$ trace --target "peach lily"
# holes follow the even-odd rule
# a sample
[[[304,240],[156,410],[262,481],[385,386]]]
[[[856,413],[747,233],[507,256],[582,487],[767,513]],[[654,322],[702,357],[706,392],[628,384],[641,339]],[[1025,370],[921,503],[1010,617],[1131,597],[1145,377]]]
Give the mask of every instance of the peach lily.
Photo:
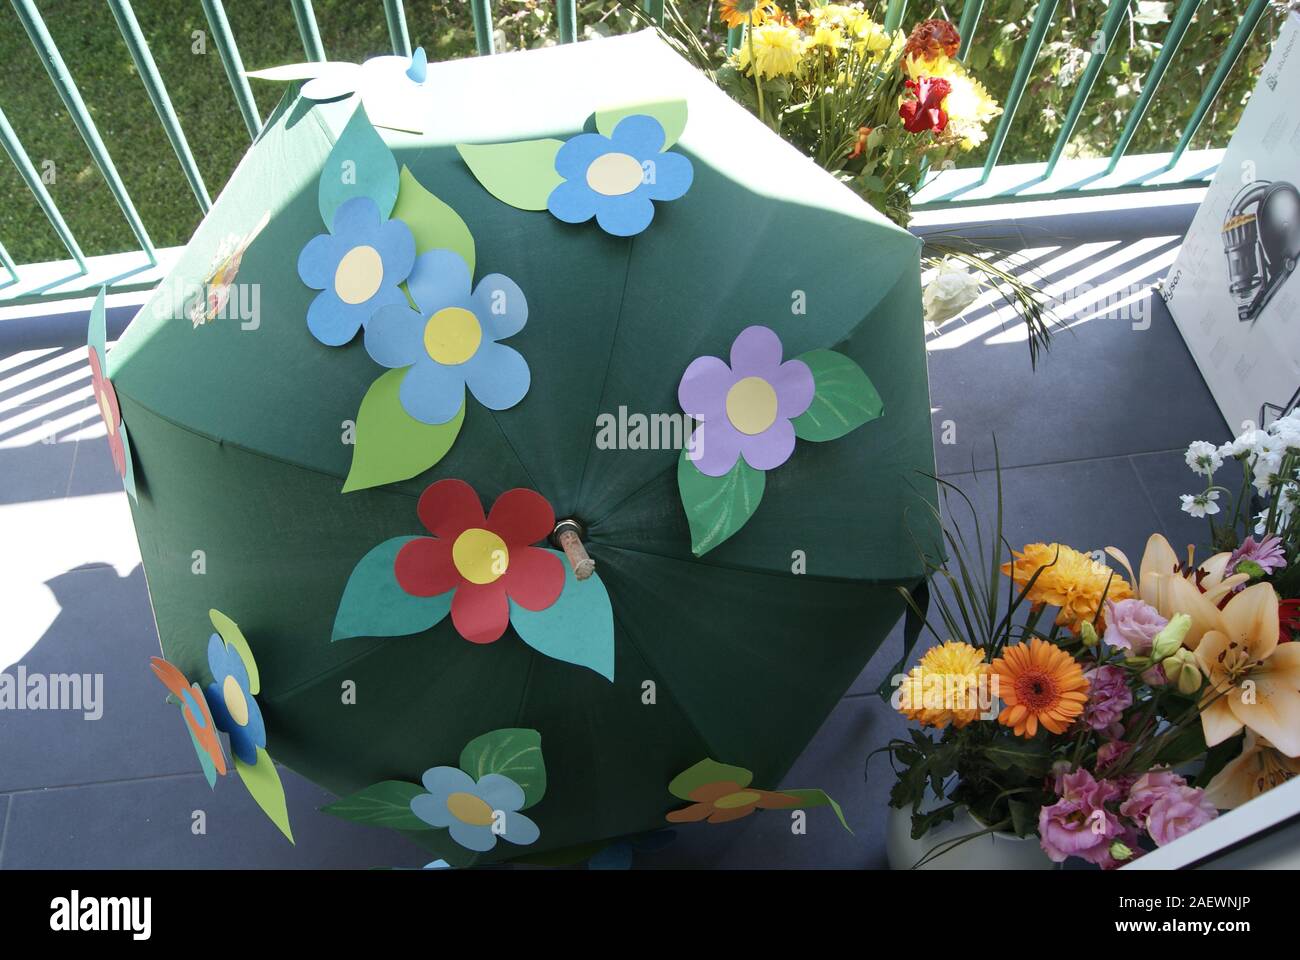
[[[1206,796],[1218,809],[1234,809],[1288,780],[1300,774],[1300,760],[1287,757],[1274,747],[1269,741],[1248,730],[1241,754],[1222,769],[1206,787]]]

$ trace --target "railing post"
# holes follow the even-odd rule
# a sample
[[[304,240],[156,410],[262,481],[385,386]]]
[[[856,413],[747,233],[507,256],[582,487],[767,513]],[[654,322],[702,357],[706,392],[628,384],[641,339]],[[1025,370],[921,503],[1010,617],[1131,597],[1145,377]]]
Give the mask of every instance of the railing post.
[[[1038,55],[1041,50],[1059,0],[1040,0],[1031,27],[1025,48],[1018,63],[1011,87],[1003,107],[1004,111],[992,140],[979,183],[983,184],[987,181],[998,161],[1021,98]]]
[[[17,283],[19,279],[16,265],[11,257],[2,243],[0,243],[0,265],[2,265],[10,276],[10,280],[4,284],[0,284],[0,287],[6,286],[13,283]]]
[[[1182,156],[1226,81],[1228,76],[1252,33],[1268,7],[1270,0],[1254,0],[1243,15],[1211,79],[1169,160],[1168,168],[1172,168]]]
[[[1169,64],[1173,59],[1190,24],[1201,0],[1183,0],[1164,38],[1159,56],[1143,82],[1141,94],[1127,120],[1119,141],[1114,150],[1106,170],[1107,175],[1112,173],[1125,154]]]
[[[1094,86],[1130,5],[1130,0],[1111,0],[1099,34],[1094,39],[1088,62],[1050,156],[1044,176],[1051,176],[1071,137],[1087,100]]]
[[[384,0],[385,14],[393,50],[395,55],[411,57],[412,51],[402,0]]]
[[[577,36],[577,23],[576,4],[575,0],[556,0],[558,33],[560,43],[570,43],[575,41]]]
[[[63,59],[32,0],[14,0],[14,7],[25,30],[36,49],[57,91],[124,215],[142,250],[153,264],[157,262],[156,253],[148,233],[135,208]]]
[[[471,10],[475,33],[477,51],[479,55],[489,55],[494,53],[494,38],[493,23],[489,0],[470,0]]]
[[[166,89],[134,13],[129,0],[109,0],[109,5],[126,45],[183,171],[203,214],[211,208],[211,202],[195,160]]]
[[[662,27],[664,22],[664,0],[642,0],[642,9],[656,25]]]
[[[985,0],[965,0],[963,7],[959,25],[959,31],[961,38],[961,43],[958,54],[958,59],[964,61],[970,48],[982,10]]]
[[[320,62],[326,59],[311,0],[292,0],[292,6],[297,27],[308,60]]]
[[[743,41],[744,33],[744,26],[733,27],[728,28],[726,42],[726,51],[728,55],[732,54],[740,45]]]
[[[261,127],[261,120],[246,77],[241,59],[230,28],[221,0],[201,0],[206,18],[213,32],[213,39],[217,47],[234,96],[251,138],[256,139]]]
[[[2,109],[0,107],[0,142],[24,181],[31,191],[66,249],[84,274],[88,269],[84,254],[45,186]]]
[[[887,7],[883,26],[890,35],[900,27],[906,11],[907,0],[889,0]]]

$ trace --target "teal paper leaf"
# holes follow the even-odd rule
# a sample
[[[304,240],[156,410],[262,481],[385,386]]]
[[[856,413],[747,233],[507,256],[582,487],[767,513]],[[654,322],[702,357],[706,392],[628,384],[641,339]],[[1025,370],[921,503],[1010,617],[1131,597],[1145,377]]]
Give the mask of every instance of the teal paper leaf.
[[[374,201],[382,218],[387,218],[393,209],[399,190],[398,168],[394,156],[370,122],[362,106],[358,105],[327,157],[320,175],[318,197],[320,213],[327,228],[332,227],[335,213],[344,202],[358,196],[368,197]]]
[[[215,789],[217,773],[214,762],[207,752],[200,744],[189,724],[185,723],[185,728],[189,734],[206,780],[211,789]]]
[[[665,131],[665,141],[662,149],[666,150],[677,142],[685,128],[687,120],[687,102],[679,99],[648,102],[623,106],[618,108],[597,111],[595,115],[595,124],[598,132],[607,137],[611,136],[618,122],[625,117],[633,115],[647,115],[657,119]]]
[[[510,619],[513,627],[525,643],[545,656],[591,669],[612,682],[614,674],[614,630],[612,609],[608,593],[598,575],[594,573],[584,581],[577,580],[570,565],[561,552],[550,550],[560,558],[565,571],[565,581],[561,594],[551,606],[539,611],[531,611],[510,600]]]
[[[738,531],[750,518],[759,506],[765,486],[765,473],[750,467],[741,457],[727,474],[721,477],[711,477],[703,474],[687,456],[687,449],[683,449],[678,466],[678,487],[690,528],[693,554],[701,556],[714,548]]]
[[[687,800],[691,799],[690,794],[701,786],[718,782],[733,782],[742,788],[746,787],[752,782],[753,774],[747,769],[718,762],[711,759],[704,759],[672,779],[667,788],[674,796]]]
[[[400,781],[384,781],[365,788],[347,797],[338,800],[321,808],[323,812],[348,821],[374,826],[403,830],[428,830],[433,829],[411,811],[410,800],[426,792],[421,785]]]
[[[403,221],[411,231],[415,242],[417,256],[433,249],[449,249],[460,255],[465,261],[472,277],[475,267],[475,243],[469,228],[452,207],[423,187],[405,166],[401,169],[399,190],[392,216]]]
[[[814,377],[815,391],[811,406],[791,422],[799,439],[819,442],[837,439],[868,422],[882,416],[884,402],[863,370],[850,358],[833,350],[819,349],[803,354],[796,358],[807,364]]]
[[[800,806],[805,807],[830,806],[846,831],[853,835],[852,830],[847,821],[839,804],[821,789],[798,789],[796,790],[782,790],[776,791],[784,795],[795,797],[800,801]]]
[[[481,185],[501,201],[518,209],[545,211],[550,192],[564,180],[555,170],[555,157],[564,142],[557,139],[542,139],[498,144],[457,144],[457,150]]]
[[[484,734],[470,741],[462,751],[459,761],[460,768],[478,780],[489,773],[501,774],[512,780],[523,789],[526,798],[521,809],[527,809],[543,799],[546,787],[546,775],[541,748],[541,737],[537,730],[521,728],[504,728]]]
[[[132,500],[138,501],[138,499],[130,437],[124,420],[119,426],[120,435],[123,446],[125,469],[123,480],[124,488]]]
[[[101,285],[89,315],[87,338],[89,348],[95,350],[98,355],[101,371],[105,377],[109,376],[106,361],[106,317],[105,310],[106,288]]]
[[[332,641],[361,636],[379,637],[402,636],[423,632],[443,620],[450,611],[452,591],[433,597],[417,597],[403,591],[395,578],[394,567],[397,554],[404,545],[419,538],[411,535],[385,541],[368,552],[355,567],[349,578],[339,605],[331,637]]]
[[[386,371],[371,385],[363,399],[356,420],[352,462],[342,490],[345,493],[411,478],[438,463],[451,449],[462,427],[465,414],[465,403],[453,419],[443,424],[426,424],[411,417],[401,405],[399,394],[401,383],[410,367]]]

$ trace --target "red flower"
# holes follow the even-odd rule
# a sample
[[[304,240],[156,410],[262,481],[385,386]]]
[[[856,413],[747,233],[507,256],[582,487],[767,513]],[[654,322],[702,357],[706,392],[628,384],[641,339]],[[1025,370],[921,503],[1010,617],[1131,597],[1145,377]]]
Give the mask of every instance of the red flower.
[[[89,361],[92,373],[92,386],[96,402],[107,429],[107,434],[115,467],[119,476],[126,477],[126,456],[121,433],[121,413],[114,387],[103,372],[97,350],[92,347],[89,350]]]
[[[1282,642],[1294,641],[1300,632],[1300,599],[1290,599],[1280,601],[1279,606],[1280,631]]]
[[[951,91],[951,84],[943,78],[923,77],[918,80],[905,82],[906,87],[915,95],[915,99],[905,101],[900,107],[899,113],[905,122],[905,128],[911,133],[920,133],[930,130],[940,134],[946,127],[949,117],[941,105]]]
[[[400,549],[395,562],[395,575],[400,588],[413,596],[432,597],[454,590],[450,617],[459,635],[474,643],[492,643],[501,637],[509,623],[510,600],[529,610],[544,610],[557,600],[566,580],[563,562],[553,553],[530,545],[550,536],[555,526],[554,510],[541,494],[519,487],[500,494],[485,519],[481,501],[470,485],[458,479],[445,479],[430,485],[421,496],[416,510],[422,522],[434,536],[413,540]]]

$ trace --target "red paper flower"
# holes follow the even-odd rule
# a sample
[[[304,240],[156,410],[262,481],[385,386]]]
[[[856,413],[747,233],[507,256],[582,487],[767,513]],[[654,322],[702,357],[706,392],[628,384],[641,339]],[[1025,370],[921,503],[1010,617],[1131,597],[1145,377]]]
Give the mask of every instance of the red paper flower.
[[[119,476],[126,477],[126,456],[121,433],[121,413],[114,387],[103,372],[97,350],[92,347],[89,350],[89,361],[92,373],[92,386],[96,402],[107,429],[107,434],[115,467]]]
[[[929,77],[922,77],[915,81],[909,80],[905,85],[914,94],[915,99],[908,100],[901,104],[899,112],[905,123],[905,128],[911,133],[920,133],[930,130],[940,134],[946,127],[949,117],[941,105],[951,91],[951,84],[943,78]]]
[[[554,510],[541,494],[520,487],[500,494],[486,518],[479,497],[470,485],[458,479],[445,479],[430,485],[420,497],[417,510],[420,520],[434,536],[415,539],[400,549],[395,561],[395,577],[402,590],[415,596],[432,597],[454,590],[451,606],[451,622],[462,637],[474,643],[492,643],[502,636],[509,621],[509,600],[533,611],[545,609],[557,600],[566,581],[563,561],[553,553],[530,545],[549,537],[555,526]]]

